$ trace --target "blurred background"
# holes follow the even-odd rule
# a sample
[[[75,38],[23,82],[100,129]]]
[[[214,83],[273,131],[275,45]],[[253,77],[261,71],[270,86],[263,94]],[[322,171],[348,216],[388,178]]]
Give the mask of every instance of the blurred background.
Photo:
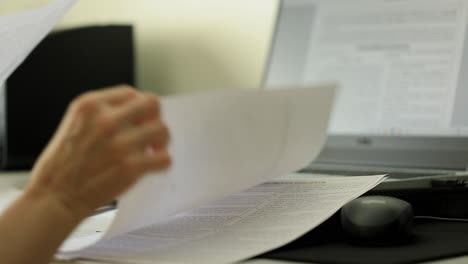
[[[0,116],[0,169],[29,169],[54,132],[69,102],[78,95],[88,90],[124,83],[135,85],[139,89],[166,95],[217,89],[255,89],[260,86],[272,36],[278,5],[277,0],[112,0],[79,0],[57,25],[53,33],[43,40],[6,82],[4,96],[0,98],[0,109],[6,109]],[[47,5],[54,0],[0,0],[0,16],[11,14]],[[33,137],[29,131],[34,131]]]
[[[153,91],[162,94],[170,94],[209,89],[233,88],[256,88],[260,83],[278,3],[274,0],[169,0],[79,0],[77,4],[64,18],[56,28],[61,29],[91,25],[124,24],[133,24],[135,33],[136,81],[140,89]],[[39,7],[52,1],[50,0],[6,0],[0,2],[0,14],[14,13],[28,8]]]

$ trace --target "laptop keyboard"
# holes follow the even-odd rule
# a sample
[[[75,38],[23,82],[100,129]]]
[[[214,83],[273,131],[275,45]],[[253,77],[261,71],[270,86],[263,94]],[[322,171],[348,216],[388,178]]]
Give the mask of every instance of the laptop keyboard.
[[[322,169],[306,168],[298,172],[302,173],[308,173],[328,175],[356,176],[372,175],[376,175],[387,174],[389,178],[398,179],[405,179],[417,177],[437,176],[440,175],[455,175],[455,172],[443,172],[445,173],[437,172],[438,173],[430,172],[401,172],[381,171],[371,170],[373,171],[358,170],[360,171],[342,170],[331,170],[333,169],[328,170]]]

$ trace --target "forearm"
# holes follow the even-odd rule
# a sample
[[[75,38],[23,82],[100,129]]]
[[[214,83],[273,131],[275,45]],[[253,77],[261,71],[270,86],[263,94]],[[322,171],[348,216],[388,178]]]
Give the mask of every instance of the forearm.
[[[138,93],[128,87],[121,87],[90,92],[80,96],[71,103],[57,131],[35,164],[30,182],[30,186],[24,195],[13,204],[0,218],[0,263],[16,264],[47,263],[61,244],[79,223],[96,209],[108,203],[127,190],[149,171],[161,171],[169,168],[171,160],[167,147],[170,139],[169,130],[160,117],[160,103],[157,96],[143,93]]]
[[[18,264],[35,263],[37,264],[48,263],[60,245],[79,223],[82,218],[73,214],[52,195],[44,192],[33,190],[27,190],[0,218],[0,263]]]

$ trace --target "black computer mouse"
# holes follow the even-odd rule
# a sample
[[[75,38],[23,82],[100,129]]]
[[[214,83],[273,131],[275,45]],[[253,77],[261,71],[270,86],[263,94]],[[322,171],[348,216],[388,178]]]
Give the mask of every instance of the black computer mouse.
[[[407,202],[403,200],[386,196],[365,196],[356,199],[346,204],[341,210],[341,223],[343,230],[348,236],[350,242],[358,244],[375,245],[386,245],[407,242],[411,236],[411,229],[413,217],[413,210],[411,205]]]

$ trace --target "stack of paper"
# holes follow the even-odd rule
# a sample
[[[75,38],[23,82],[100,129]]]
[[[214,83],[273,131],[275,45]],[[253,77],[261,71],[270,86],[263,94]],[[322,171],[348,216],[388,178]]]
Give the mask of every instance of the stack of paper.
[[[284,245],[296,239],[317,226],[331,216],[349,201],[361,195],[378,184],[383,178],[382,176],[317,178],[292,175],[286,178],[268,182],[186,212],[178,214],[164,221],[101,241],[84,250],[71,252],[62,251],[61,258],[82,258],[107,261],[114,263],[232,263],[250,258]],[[91,234],[102,231],[103,223],[111,221],[114,213],[112,212],[98,217],[80,228],[75,239],[70,240],[71,243],[86,243],[93,240]]]
[[[119,201],[119,211],[102,216],[111,226],[106,230],[103,226],[83,225],[63,246],[58,256],[65,259],[82,258],[127,263],[229,263],[242,260],[281,246],[304,234],[328,218],[347,202],[369,190],[381,181],[383,177],[324,178],[316,179],[294,177],[274,180],[306,165],[317,155],[324,143],[333,96],[334,87],[323,86],[304,89],[292,89],[257,92],[220,92],[163,99],[163,106],[166,119],[173,134],[171,150],[175,161],[173,169],[163,175],[149,175]]]
[[[232,194],[274,178],[285,175],[305,166],[318,154],[324,143],[335,90],[333,86],[319,86],[306,89],[290,89],[270,91],[233,91],[171,97],[163,99],[162,107],[164,116],[172,135],[170,150],[174,160],[172,168],[163,175],[149,175],[141,181],[119,201],[119,211],[112,226],[106,234],[105,238],[111,237],[165,220],[170,216],[225,196]]]

